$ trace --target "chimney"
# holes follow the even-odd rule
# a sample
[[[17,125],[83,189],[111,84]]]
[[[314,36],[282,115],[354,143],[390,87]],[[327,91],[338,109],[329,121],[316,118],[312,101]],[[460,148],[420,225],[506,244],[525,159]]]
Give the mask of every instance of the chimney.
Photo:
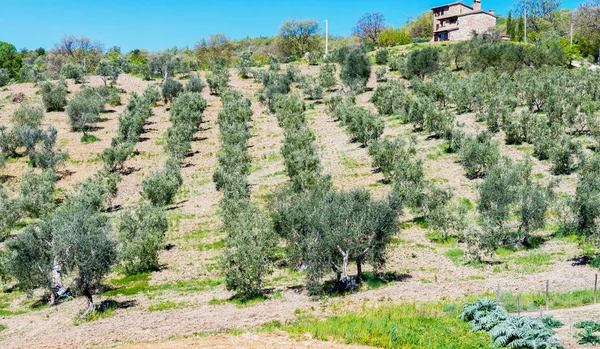
[[[490,14],[495,15],[494,11],[495,10],[491,9],[489,11]]]
[[[473,10],[476,11],[480,11],[481,9],[481,0],[474,0],[473,6]]]

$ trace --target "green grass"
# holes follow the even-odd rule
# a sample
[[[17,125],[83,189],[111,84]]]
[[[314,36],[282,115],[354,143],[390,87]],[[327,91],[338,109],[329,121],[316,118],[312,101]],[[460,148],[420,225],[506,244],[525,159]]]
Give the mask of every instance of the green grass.
[[[97,136],[90,134],[86,134],[88,135],[83,135],[80,140],[82,142],[80,143],[88,144],[93,143],[100,140],[100,139],[96,137]]]
[[[264,295],[257,295],[248,299],[243,299],[235,296],[230,298],[222,299],[213,298],[207,303],[210,305],[236,304],[239,307],[248,307],[265,301],[270,298],[268,298]],[[278,297],[282,297],[280,292]]]
[[[0,332],[5,331],[3,330],[7,329],[7,326],[3,324],[0,324]]]
[[[107,297],[119,295],[130,296],[140,293],[150,293],[162,291],[170,291],[187,292],[202,291],[214,288],[222,283],[222,279],[186,280],[182,280],[170,283],[158,285],[149,285],[150,273],[146,273],[130,276],[124,276],[117,278],[110,279],[107,283],[116,288],[103,293],[102,295]]]
[[[452,249],[450,249],[446,251],[445,255],[449,258],[456,264],[460,263],[464,258],[465,253],[462,249],[456,248]]]
[[[441,233],[437,231],[431,231],[426,233],[426,237],[432,242],[438,245],[445,246],[452,246],[456,245],[454,238],[450,236],[445,236]]]
[[[219,249],[223,249],[225,246],[225,241],[226,240],[222,239],[217,241],[216,242],[204,244],[200,244],[199,250],[200,249],[201,251],[208,250]]]
[[[549,292],[549,309],[557,309],[568,308],[586,305],[593,304],[594,300],[592,289],[588,290],[578,290],[566,292]],[[520,299],[521,311],[537,311],[541,305],[545,307],[545,292],[529,292],[519,294]],[[517,307],[516,294],[508,293],[501,293],[500,300],[503,306],[510,312],[517,312]],[[540,287],[543,287],[542,282]],[[553,286],[550,283],[550,288]]]
[[[348,344],[358,344],[384,348],[391,348],[414,349],[418,348],[439,349],[449,349],[490,348],[490,337],[485,332],[472,333],[467,323],[458,319],[458,315],[461,308],[455,305],[440,303],[412,304],[383,306],[376,308],[367,308],[360,312],[352,312],[339,316],[332,316],[323,321],[319,321],[313,318],[300,318],[296,323],[282,329],[292,334],[299,336],[309,333],[316,339],[325,340],[338,340]]]
[[[553,264],[551,255],[547,253],[537,253],[531,252],[527,255],[517,256],[514,260],[515,264],[521,267],[522,271],[528,273],[532,273],[539,272],[544,270],[546,266]]]
[[[166,302],[164,302],[159,303],[155,304],[148,307],[148,311],[152,312],[157,311],[162,311],[172,309],[179,309],[183,308],[187,306],[187,303],[183,302],[164,301]]]

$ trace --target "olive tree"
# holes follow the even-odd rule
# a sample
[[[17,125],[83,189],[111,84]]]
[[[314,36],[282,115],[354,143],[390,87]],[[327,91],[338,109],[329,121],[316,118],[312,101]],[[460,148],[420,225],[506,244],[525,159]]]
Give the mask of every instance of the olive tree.
[[[236,292],[236,296],[244,300],[263,294],[264,278],[272,272],[272,262],[277,240],[264,217],[260,213],[258,209],[250,205],[236,214],[234,221],[227,225],[228,236],[225,241],[226,247],[221,258],[222,267],[225,273],[226,288]]]
[[[55,206],[53,194],[56,181],[56,175],[53,170],[49,169],[37,174],[31,171],[26,173],[23,177],[19,191],[19,204],[23,212],[35,217],[42,217],[48,214]]]
[[[135,209],[130,212],[126,212],[121,215],[117,227],[118,233],[120,260],[121,269],[125,274],[130,275],[157,270],[159,266],[158,253],[164,248],[165,240],[165,234],[168,227],[168,221],[162,208],[150,205],[144,202]]]
[[[354,46],[349,48],[343,60],[340,76],[343,83],[349,86],[362,89],[365,86],[370,75],[371,61],[361,46]]]
[[[89,130],[89,125],[95,123],[98,119],[100,112],[104,110],[104,105],[106,102],[105,98],[91,89],[86,89],[91,92],[84,92],[85,90],[79,93],[72,98],[67,105],[66,110],[72,130],[75,131],[83,131],[85,136]]]
[[[44,116],[44,112],[43,108],[40,104],[24,103],[11,115],[11,122],[16,126],[21,128],[26,127],[34,128],[39,127]]]
[[[73,79],[76,84],[80,84],[80,83],[84,82],[86,72],[84,68],[81,64],[67,62],[61,67],[60,76],[66,79]]]
[[[115,65],[112,61],[106,59],[102,59],[98,64],[95,71],[97,75],[101,77],[103,81],[105,86],[107,85],[107,81],[111,80],[111,85],[114,85],[118,78],[120,71],[119,67]]]
[[[184,88],[180,82],[169,77],[169,78],[165,79],[162,85],[162,96],[165,103],[172,102],[175,97],[179,96],[183,92]]]
[[[335,77],[336,70],[336,66],[333,64],[325,64],[320,67],[318,78],[321,87],[328,90],[334,87],[337,83],[336,76]]]
[[[181,172],[179,166],[178,161],[172,158],[168,158],[164,169],[146,176],[142,182],[142,197],[150,201],[155,206],[164,206],[171,204],[182,182]]]
[[[9,233],[9,229],[13,227],[21,217],[21,211],[18,198],[16,197],[10,197],[8,193],[4,187],[0,187],[0,241],[3,241],[7,237]]]
[[[67,104],[66,95],[67,97],[66,83],[62,80],[56,84],[49,82],[45,82],[40,85],[40,89],[42,96],[42,100],[47,112],[58,111],[62,111]]]

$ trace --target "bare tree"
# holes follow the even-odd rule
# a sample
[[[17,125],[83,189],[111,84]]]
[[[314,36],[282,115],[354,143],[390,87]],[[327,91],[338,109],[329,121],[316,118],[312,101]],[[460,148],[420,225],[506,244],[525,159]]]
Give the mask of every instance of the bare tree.
[[[353,33],[357,36],[364,40],[368,40],[376,43],[378,37],[383,30],[385,30],[385,18],[383,14],[378,12],[372,13],[367,13],[362,16],[357,23],[353,29]]]

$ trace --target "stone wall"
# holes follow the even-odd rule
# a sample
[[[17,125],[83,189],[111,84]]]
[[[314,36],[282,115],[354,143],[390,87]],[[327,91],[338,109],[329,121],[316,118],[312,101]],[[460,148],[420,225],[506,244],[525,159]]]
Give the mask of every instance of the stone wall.
[[[496,24],[496,18],[486,13],[481,12],[472,14],[464,15],[458,18],[458,30],[453,31],[449,32],[449,40],[454,41],[467,40],[471,39],[472,34],[473,30],[479,34],[481,34],[485,32],[491,28],[494,28]]]

